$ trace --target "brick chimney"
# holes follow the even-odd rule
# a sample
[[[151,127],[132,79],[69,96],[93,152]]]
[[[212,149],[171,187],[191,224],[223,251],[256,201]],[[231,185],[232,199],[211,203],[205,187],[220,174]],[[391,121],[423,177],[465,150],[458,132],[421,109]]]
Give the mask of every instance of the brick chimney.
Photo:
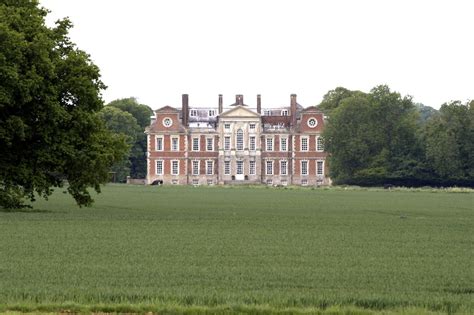
[[[219,94],[218,99],[218,112],[220,115],[223,111],[223,98],[222,94]]]
[[[295,94],[291,94],[290,113],[291,111],[291,124],[292,126],[296,126],[297,116],[296,118],[297,105],[297,101],[296,99],[297,95]]]
[[[186,127],[188,127],[189,115],[189,105],[188,94],[182,94],[182,124]]]
[[[260,114],[261,114],[261,96],[259,93],[257,96],[257,113]]]

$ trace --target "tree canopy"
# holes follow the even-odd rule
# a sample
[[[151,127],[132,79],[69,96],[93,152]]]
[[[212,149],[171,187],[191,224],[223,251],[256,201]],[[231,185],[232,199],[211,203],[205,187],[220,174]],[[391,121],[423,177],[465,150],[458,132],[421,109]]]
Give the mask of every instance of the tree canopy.
[[[68,37],[68,32],[72,25],[68,19],[59,20],[52,29],[45,25],[46,9],[40,7],[38,1],[22,0],[0,2],[0,147],[2,151],[0,155],[0,207],[20,207],[24,196],[34,201],[35,194],[45,197],[51,194],[53,187],[60,187],[67,181],[67,190],[79,205],[90,205],[92,200],[87,187],[100,191],[100,184],[108,180],[110,167],[121,159],[127,148],[126,139],[122,136],[113,134],[107,130],[97,113],[102,109],[103,105],[100,92],[105,86],[100,79],[99,68],[91,62],[89,55],[77,48]]]
[[[132,98],[127,98],[115,100],[109,103],[106,107],[113,107],[131,115],[135,118],[139,128],[135,128],[136,131],[135,136],[135,140],[132,145],[127,164],[129,169],[128,172],[132,178],[145,178],[147,174],[147,160],[146,156],[147,148],[147,138],[144,132],[145,128],[150,124],[150,117],[153,113],[152,109],[146,105],[138,103],[135,98],[131,97]],[[120,167],[115,166],[115,171],[119,171]],[[124,179],[120,177],[119,181],[124,181]],[[127,172],[124,168],[121,173]]]

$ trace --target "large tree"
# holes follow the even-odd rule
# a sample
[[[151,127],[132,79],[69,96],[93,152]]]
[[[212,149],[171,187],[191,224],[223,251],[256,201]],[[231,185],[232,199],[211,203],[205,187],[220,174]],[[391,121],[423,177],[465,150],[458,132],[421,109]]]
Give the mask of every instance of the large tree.
[[[134,146],[141,131],[141,129],[136,120],[130,113],[123,111],[115,107],[109,106],[105,106],[99,113],[100,118],[104,121],[108,129],[116,134],[120,134],[124,136],[130,148]],[[130,156],[132,152],[128,152],[121,161],[119,161],[112,166],[111,170],[113,173],[114,181],[122,182],[126,182],[127,176],[130,176],[131,165]]]
[[[53,28],[47,27],[45,23],[46,9],[40,7],[37,0],[3,0],[0,5],[0,207],[22,207],[22,198],[27,197],[33,201],[36,194],[46,197],[51,194],[53,187],[60,187],[67,181],[67,190],[79,205],[89,205],[92,201],[87,187],[100,191],[100,184],[108,180],[110,166],[121,159],[127,147],[124,137],[110,133],[97,114],[103,107],[100,91],[105,88],[101,80],[98,67],[93,64],[87,54],[76,47],[69,39],[68,32],[72,25],[68,19],[59,20]]]
[[[147,147],[147,138],[144,132],[145,128],[150,124],[150,117],[153,113],[152,109],[146,105],[138,103],[134,97],[111,101],[107,106],[114,107],[131,114],[136,120],[140,128],[137,131],[135,138],[135,142],[133,143],[129,157],[130,173],[131,177],[136,178],[145,178],[147,174],[147,161],[146,157]]]
[[[464,104],[459,101],[442,104],[438,115],[429,120],[425,126],[423,135],[426,152],[426,158],[436,177],[435,178],[442,184],[452,185],[453,184],[473,186],[474,182],[474,101]]]
[[[409,184],[424,170],[418,158],[422,153],[417,135],[417,113],[410,96],[402,97],[397,93],[393,92],[386,86],[382,85],[374,88],[369,94],[354,92],[350,96],[339,99],[337,107],[333,108],[323,135],[325,140],[326,148],[330,155],[329,159],[331,170],[331,176],[336,183],[346,183],[370,185],[375,185],[385,183]]]

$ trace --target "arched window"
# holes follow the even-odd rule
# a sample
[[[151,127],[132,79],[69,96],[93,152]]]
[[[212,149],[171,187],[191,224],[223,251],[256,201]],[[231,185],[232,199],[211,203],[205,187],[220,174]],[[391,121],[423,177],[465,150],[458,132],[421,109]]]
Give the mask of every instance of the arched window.
[[[236,134],[236,150],[241,151],[242,151],[244,146],[243,143],[243,130],[241,129],[239,129]]]

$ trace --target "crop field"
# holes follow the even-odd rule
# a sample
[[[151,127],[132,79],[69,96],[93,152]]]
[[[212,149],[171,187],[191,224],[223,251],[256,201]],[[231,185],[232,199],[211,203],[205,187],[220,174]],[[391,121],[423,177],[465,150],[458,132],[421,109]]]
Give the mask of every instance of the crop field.
[[[33,209],[14,212],[0,211],[0,311],[74,311],[191,313],[289,313],[351,314],[394,313],[413,314],[474,313],[474,192],[462,192],[395,190],[365,190],[247,187],[171,187],[110,185],[105,187],[92,208],[77,208],[70,196],[57,191],[48,201],[38,200]]]

